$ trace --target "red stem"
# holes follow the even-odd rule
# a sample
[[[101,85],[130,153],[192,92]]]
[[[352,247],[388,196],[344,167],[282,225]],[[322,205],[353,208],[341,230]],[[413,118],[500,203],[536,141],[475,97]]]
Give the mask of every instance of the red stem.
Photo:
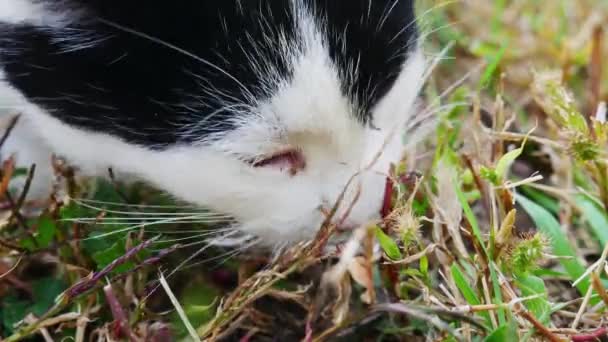
[[[583,342],[598,341],[607,336],[608,332],[608,328],[602,327],[590,333],[586,334],[581,334],[575,335],[571,337],[572,342]]]

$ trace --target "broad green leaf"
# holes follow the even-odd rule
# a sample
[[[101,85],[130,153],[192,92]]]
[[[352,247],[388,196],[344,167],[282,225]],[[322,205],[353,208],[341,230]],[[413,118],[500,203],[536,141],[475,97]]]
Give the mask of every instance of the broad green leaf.
[[[27,237],[20,240],[19,243],[21,247],[31,252],[36,250],[37,248],[35,239],[30,237]]]
[[[522,154],[523,150],[523,146],[511,151],[503,155],[498,162],[495,171],[499,179],[503,179],[512,163]]]
[[[189,284],[183,291],[180,296],[179,301],[182,305],[189,322],[195,327],[204,325],[208,321],[213,318],[216,312],[215,308],[219,302],[218,298],[220,294],[218,290],[206,284],[201,278]],[[187,336],[187,331],[182,321],[176,311],[171,316],[172,325],[176,331],[177,335],[182,336]]]
[[[558,221],[546,209],[531,201],[527,198],[520,195],[516,195],[516,199],[533,220],[539,230],[547,236],[548,236],[551,244],[553,254],[560,257],[559,261],[568,274],[572,282],[584,274],[585,268],[576,257],[577,254],[564,233]],[[589,287],[589,279],[584,279],[576,286],[580,293],[584,295]]]
[[[81,243],[85,252],[90,255],[95,255],[95,254],[106,250],[112,247],[112,241],[107,238],[102,237],[96,238],[94,237],[104,234],[101,232],[91,232],[88,239],[83,240]]]
[[[559,202],[554,198],[550,196],[545,193],[528,186],[523,186],[519,188],[521,193],[526,195],[529,199],[543,207],[556,216],[559,212]]]
[[[489,335],[484,339],[484,342],[506,342],[519,341],[519,337],[517,333],[517,329],[513,323],[508,323],[510,324],[505,324],[501,326],[495,330]]]
[[[588,196],[583,194],[575,197],[576,203],[582,212],[582,218],[588,223],[592,233],[598,240],[601,246],[605,246],[608,242],[608,219],[605,212],[597,203],[597,202]]]
[[[395,260],[401,260],[402,256],[401,252],[397,244],[391,237],[384,233],[384,231],[379,227],[375,227],[375,234],[378,241],[383,250],[390,259]]]
[[[513,150],[505,154],[501,157],[497,163],[495,168],[495,172],[499,180],[503,180],[507,172],[514,161],[523,153],[525,146],[528,137],[526,136],[520,147]]]
[[[544,282],[541,278],[527,274],[526,275],[522,275],[516,278],[516,284],[522,292],[522,297],[527,297],[537,295],[544,295],[541,297],[525,301],[525,305],[534,315],[538,319],[544,316],[546,312],[550,312],[551,308],[550,304],[547,301],[547,291]]]
[[[568,276],[566,273],[549,269],[541,268],[534,270],[531,273],[536,276],[539,277],[560,278],[566,277]]]
[[[32,313],[39,317],[45,313],[55,302],[55,299],[67,288],[63,281],[55,278],[44,278],[37,280],[33,283],[34,305],[30,309]]]
[[[21,300],[11,296],[3,299],[2,306],[2,312],[3,324],[5,332],[13,332],[15,324],[21,321],[27,315],[28,302]]]
[[[56,224],[51,218],[47,217],[41,217],[38,222],[37,232],[35,236],[37,242],[38,248],[45,248],[49,247],[55,236],[56,228]]]

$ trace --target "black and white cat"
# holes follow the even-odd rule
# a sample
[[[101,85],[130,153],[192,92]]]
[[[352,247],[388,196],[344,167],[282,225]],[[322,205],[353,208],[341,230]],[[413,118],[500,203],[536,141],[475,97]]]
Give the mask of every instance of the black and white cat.
[[[381,206],[385,179],[389,166],[403,156],[403,129],[412,119],[426,66],[420,47],[413,0],[119,0],[1,0],[0,5],[0,106],[5,114],[22,113],[18,126],[1,151],[14,154],[19,165],[37,164],[33,192],[41,194],[50,189],[52,153],[60,155],[91,175],[105,173],[109,167],[141,178],[183,200],[235,218],[234,229],[255,237],[268,246],[311,238],[325,217],[323,208],[330,208],[353,175],[358,174],[336,216],[342,217],[356,196],[356,201],[342,228],[355,227],[377,217]]]

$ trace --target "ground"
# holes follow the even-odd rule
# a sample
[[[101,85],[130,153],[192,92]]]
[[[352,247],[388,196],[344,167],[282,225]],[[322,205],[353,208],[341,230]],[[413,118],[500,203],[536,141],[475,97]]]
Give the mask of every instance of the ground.
[[[438,62],[424,89],[421,112],[436,119],[437,128],[396,166],[384,192],[387,196],[383,222],[355,230],[349,243],[330,255],[323,252],[334,227],[322,226],[315,241],[295,246],[272,258],[261,254],[230,249],[209,248],[191,261],[186,258],[202,248],[208,229],[205,218],[192,219],[186,207],[147,187],[100,181],[87,188],[74,183],[70,168],[57,164],[57,174],[71,196],[87,198],[79,202],[60,194],[48,205],[25,202],[20,194],[7,195],[7,180],[29,170],[15,170],[10,159],[4,160],[0,188],[2,207],[0,238],[0,334],[7,341],[36,340],[136,340],[167,341],[201,337],[208,340],[281,341],[359,340],[364,341],[512,341],[516,340],[593,341],[608,338],[605,322],[608,279],[608,127],[604,101],[608,100],[608,33],[608,0],[579,0],[575,1],[475,0],[439,2],[421,1],[419,17],[425,29],[427,53]],[[357,255],[351,247],[363,247]]]

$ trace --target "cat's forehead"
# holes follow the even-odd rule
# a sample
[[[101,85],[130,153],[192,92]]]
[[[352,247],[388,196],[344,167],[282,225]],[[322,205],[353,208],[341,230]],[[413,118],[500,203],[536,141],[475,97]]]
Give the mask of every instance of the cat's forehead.
[[[0,48],[11,52],[3,57],[7,76],[22,92],[44,107],[54,109],[54,115],[84,128],[107,131],[127,141],[147,145],[169,145],[195,141],[215,133],[233,129],[262,102],[269,100],[294,79],[306,72],[304,58],[315,60],[311,53],[322,54],[331,65],[336,87],[350,105],[352,114],[361,122],[370,122],[371,109],[389,90],[399,75],[409,52],[415,47],[416,27],[414,20],[413,0],[154,0],[144,2],[131,0],[114,1],[100,0],[6,0],[20,4],[19,23],[9,28],[1,23],[0,41],[10,42]],[[56,27],[49,29],[39,25],[53,25],[34,16],[73,12],[69,17],[59,15]],[[28,4],[32,5],[31,19],[27,18]],[[85,121],[79,114],[83,112],[90,113]],[[310,72],[310,82],[320,75]],[[187,127],[187,135],[175,127]]]

